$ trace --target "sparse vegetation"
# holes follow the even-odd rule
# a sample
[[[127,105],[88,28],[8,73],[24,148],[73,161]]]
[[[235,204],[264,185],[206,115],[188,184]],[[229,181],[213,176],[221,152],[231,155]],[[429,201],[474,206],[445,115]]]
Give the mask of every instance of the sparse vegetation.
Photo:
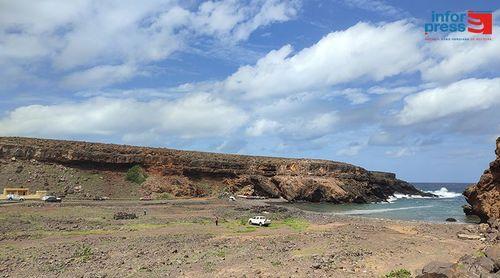
[[[147,176],[147,175],[143,169],[138,165],[135,165],[128,170],[126,174],[126,180],[130,181],[137,184],[141,184],[146,180]]]
[[[479,250],[477,251],[476,251],[474,255],[476,258],[485,257],[486,257],[486,254],[483,252]]]
[[[282,264],[282,262],[280,261],[272,261],[271,264],[275,267],[281,266]]]
[[[217,250],[215,253],[216,256],[222,258],[226,257],[226,251],[223,249],[219,249],[221,250]]]
[[[398,270],[393,270],[384,276],[384,277],[389,278],[411,278],[412,276],[410,271],[406,269],[396,269]]]
[[[76,250],[73,256],[74,257],[84,262],[90,260],[93,254],[93,252],[90,246],[84,244]]]
[[[288,226],[294,230],[297,231],[304,231],[309,225],[309,224],[306,220],[298,218],[288,217],[290,218],[285,218],[282,223],[287,226]]]

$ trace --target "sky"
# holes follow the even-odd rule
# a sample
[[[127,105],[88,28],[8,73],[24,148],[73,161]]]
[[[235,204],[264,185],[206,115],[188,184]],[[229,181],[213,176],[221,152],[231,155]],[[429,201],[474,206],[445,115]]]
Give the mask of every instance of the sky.
[[[89,141],[229,153],[301,158],[316,158],[347,162],[372,170],[395,172],[399,178],[415,182],[475,182],[494,158],[495,140],[500,134],[500,40],[496,38],[500,23],[500,1],[461,1],[315,0],[195,1],[151,0],[147,1],[113,0],[109,1],[79,0],[16,1],[0,0],[0,136],[20,136]],[[432,12],[464,12],[469,10],[494,12],[493,33],[488,41],[425,41],[424,24],[430,21]]]

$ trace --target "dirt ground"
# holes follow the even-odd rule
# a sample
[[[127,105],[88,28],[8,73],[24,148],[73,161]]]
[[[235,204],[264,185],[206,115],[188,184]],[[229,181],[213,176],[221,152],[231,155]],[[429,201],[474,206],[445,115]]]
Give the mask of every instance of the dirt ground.
[[[465,253],[471,254],[484,247],[481,241],[457,239],[456,233],[476,229],[468,225],[451,223],[435,224],[338,216],[305,212],[259,200],[190,199],[185,200],[151,201],[69,201],[58,204],[48,204],[28,201],[21,203],[0,205],[0,277],[380,277],[392,270],[403,268],[410,270],[414,274],[427,263],[433,260],[454,262]],[[247,219],[254,215],[265,215],[273,220],[269,227],[249,226]],[[114,220],[113,215],[118,211],[134,212],[139,218],[128,220]],[[219,225],[215,226],[215,217],[219,217]]]

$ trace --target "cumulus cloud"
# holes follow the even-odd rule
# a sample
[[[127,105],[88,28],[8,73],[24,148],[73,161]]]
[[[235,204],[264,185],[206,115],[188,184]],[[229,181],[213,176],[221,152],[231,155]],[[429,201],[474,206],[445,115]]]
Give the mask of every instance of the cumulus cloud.
[[[227,135],[244,124],[248,118],[246,112],[220,99],[215,98],[207,94],[193,94],[176,100],[165,100],[139,101],[132,99],[90,98],[82,102],[51,105],[33,105],[21,107],[9,112],[6,117],[0,120],[0,133],[6,135],[22,135],[47,137],[54,136],[83,135],[123,136],[124,141],[143,136],[167,136],[183,138],[196,138]]]
[[[79,88],[90,76],[110,69],[111,65],[124,67],[133,64],[139,67],[149,63],[164,60],[174,52],[184,49],[195,38],[202,36],[211,36],[235,43],[247,39],[253,31],[269,24],[288,20],[295,16],[299,5],[294,1],[269,0],[253,1],[246,3],[231,0],[217,1],[207,1],[193,7],[185,7],[181,1],[167,0],[156,0],[144,2],[132,1],[108,1],[104,2],[87,0],[67,1],[56,0],[42,1],[29,1],[22,0],[3,2],[0,11],[0,66],[23,65],[26,72],[39,64],[50,65],[58,75],[71,74],[63,82],[66,87],[73,84]],[[103,85],[111,85],[112,81],[121,82],[135,76],[131,74],[120,74],[120,78],[112,78],[107,82],[99,82]],[[82,80],[77,80],[80,75]]]
[[[334,85],[365,79],[379,81],[385,78],[407,72],[415,71],[417,67],[422,61],[423,57],[418,47],[421,38],[415,30],[415,26],[405,21],[397,21],[392,23],[377,25],[361,22],[343,31],[332,32],[313,45],[294,54],[291,46],[287,45],[278,50],[272,51],[258,61],[255,66],[243,66],[225,81],[225,88],[229,91],[242,93],[248,98],[260,98],[284,95],[311,90],[318,90],[327,88]]]
[[[317,113],[308,115],[302,114],[298,115],[295,117],[285,117],[278,119],[261,119],[254,121],[246,130],[246,134],[250,136],[277,136],[281,138],[285,141],[302,140],[307,140],[316,139],[331,133],[336,128],[339,118],[336,112],[328,112],[326,113]]]
[[[267,133],[274,133],[280,126],[281,125],[277,122],[272,120],[264,119],[259,119],[246,129],[246,134],[250,136],[261,136]]]
[[[423,68],[422,73],[423,80],[431,81],[448,82],[463,78],[465,76],[471,74],[474,76],[487,72],[497,72],[500,68],[500,44],[500,40],[493,38],[492,40],[480,41],[438,41],[426,46],[421,50],[427,52],[429,62],[428,66]],[[493,29],[499,30],[500,26],[495,25]],[[449,37],[460,36],[464,35],[450,35]]]
[[[190,9],[175,2],[153,1],[132,11],[118,9],[113,13],[104,13],[94,6],[96,23],[88,20],[90,5],[105,5],[109,8],[116,4],[81,1],[81,9],[68,11],[73,17],[56,16],[40,26],[32,24],[28,15],[0,18],[0,29],[3,34],[0,40],[0,64],[17,66],[0,68],[0,74],[9,70],[8,80],[37,80],[27,73],[20,79],[14,78],[35,61],[48,62],[60,71],[62,78],[56,82],[65,89],[82,89],[71,102],[57,104],[20,106],[9,111],[0,120],[0,134],[52,137],[77,136],[118,137],[125,142],[145,142],[161,140],[165,137],[191,139],[217,137],[216,142],[196,141],[196,147],[205,144],[218,151],[235,151],[247,145],[247,139],[273,142],[268,150],[286,150],[308,147],[345,146],[330,153],[345,156],[355,156],[364,148],[376,146],[382,150],[380,154],[395,157],[411,155],[416,152],[412,146],[421,146],[427,137],[413,140],[420,127],[432,125],[432,130],[452,129],[469,130],[471,134],[479,134],[477,127],[485,128],[500,127],[500,123],[494,120],[487,123],[484,119],[495,119],[499,105],[499,78],[468,78],[478,70],[491,65],[498,45],[487,42],[473,42],[466,45],[462,42],[448,41],[441,43],[425,44],[420,27],[409,21],[382,23],[359,23],[347,29],[329,33],[310,47],[294,51],[290,44],[267,53],[255,63],[242,66],[225,79],[186,84],[173,88],[102,89],[142,74],[146,65],[163,59],[187,45],[194,36],[215,38],[227,46],[246,40],[258,28],[277,21],[285,21],[295,16],[298,5],[288,1],[252,1],[253,6],[246,6],[236,1],[208,1]],[[359,142],[358,136],[340,139],[346,132],[360,132],[366,134],[367,142]],[[481,56],[473,61],[464,55],[448,53],[456,45],[461,52]],[[110,25],[92,35],[95,28],[108,21]],[[482,112],[481,117],[463,117],[464,113],[473,113]],[[12,22],[20,22],[20,31],[12,30]],[[15,49],[22,42],[34,47]],[[445,122],[440,120],[451,118],[456,120]],[[128,20],[117,20],[125,16]]]
[[[246,40],[254,30],[274,22],[286,21],[295,16],[299,5],[298,1],[285,1],[269,0],[267,1],[260,1],[262,5],[255,5],[256,2],[247,3],[240,1],[208,1],[201,4],[197,12],[192,16],[191,21],[193,28],[202,33],[215,36],[234,41]]]
[[[409,96],[404,99],[405,103],[403,108],[396,117],[401,125],[408,125],[417,123],[430,121],[456,114],[473,111],[484,110],[500,104],[500,78],[488,79],[476,79],[472,78],[459,81],[446,86],[426,90]]]

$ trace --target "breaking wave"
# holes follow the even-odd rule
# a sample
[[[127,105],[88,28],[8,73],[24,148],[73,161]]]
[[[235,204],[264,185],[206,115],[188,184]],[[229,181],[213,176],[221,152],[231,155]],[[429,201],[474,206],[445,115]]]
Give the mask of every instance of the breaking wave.
[[[446,187],[442,187],[441,189],[434,191],[426,191],[427,193],[431,193],[435,195],[439,196],[439,198],[453,198],[461,196],[462,194],[460,193],[449,191],[448,190]]]
[[[437,196],[439,197],[437,198],[455,198],[460,196],[463,194],[459,193],[450,191],[445,187],[441,187],[439,190],[431,191],[424,191],[424,192],[433,194]],[[435,198],[433,197],[426,197],[418,195],[411,195],[395,193],[394,195],[389,197],[385,202],[392,203],[398,199],[424,199]]]

